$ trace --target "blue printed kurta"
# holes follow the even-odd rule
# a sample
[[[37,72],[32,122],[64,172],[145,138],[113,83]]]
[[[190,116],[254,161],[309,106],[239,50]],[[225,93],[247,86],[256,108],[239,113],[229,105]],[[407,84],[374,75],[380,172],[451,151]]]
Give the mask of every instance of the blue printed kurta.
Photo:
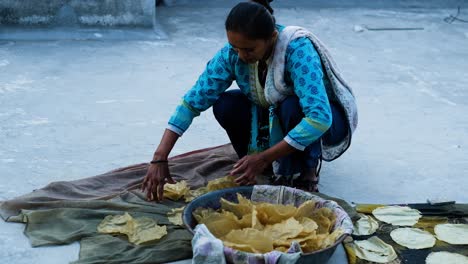
[[[304,113],[304,118],[295,128],[288,132],[284,139],[289,144],[298,150],[302,150],[313,142],[320,138],[329,128],[332,121],[331,110],[324,83],[321,61],[312,43],[306,38],[298,38],[289,43],[286,53],[285,78],[287,85],[294,87],[294,93],[298,96],[300,104]],[[195,84],[184,96],[181,103],[176,109],[169,121],[169,129],[180,135],[186,131],[195,117],[212,106],[223,92],[231,86],[232,82],[236,81],[239,88],[252,102],[259,103],[258,97],[255,93],[255,87],[251,87],[251,78],[257,78],[252,70],[252,66],[243,62],[230,44],[226,44],[207,64],[206,68]]]

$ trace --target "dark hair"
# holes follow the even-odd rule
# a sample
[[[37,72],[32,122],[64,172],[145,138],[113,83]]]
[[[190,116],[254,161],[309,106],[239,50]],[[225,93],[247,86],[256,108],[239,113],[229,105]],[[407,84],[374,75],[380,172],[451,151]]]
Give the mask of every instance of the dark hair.
[[[272,14],[273,10],[270,5],[268,0],[256,0],[258,1],[242,2],[233,7],[228,16],[225,23],[226,30],[240,33],[251,39],[269,39],[272,35],[275,29],[275,19]]]
[[[269,11],[272,16],[274,12],[274,11],[270,4],[273,0],[251,0],[251,2],[254,2],[262,5]]]

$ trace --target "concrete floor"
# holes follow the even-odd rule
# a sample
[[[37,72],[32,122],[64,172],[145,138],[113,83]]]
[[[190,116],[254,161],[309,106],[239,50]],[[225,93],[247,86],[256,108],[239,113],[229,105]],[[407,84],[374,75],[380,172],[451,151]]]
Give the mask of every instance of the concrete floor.
[[[230,4],[210,6],[176,6],[158,9],[159,21],[169,38],[165,40],[99,41],[0,41],[0,200],[9,199],[41,187],[52,181],[77,179],[98,174],[119,167],[148,160],[159,141],[166,123],[185,91],[191,87],[209,59],[226,42],[223,24]],[[344,76],[354,88],[358,101],[360,121],[352,146],[339,160],[324,164],[320,189],[324,193],[358,203],[390,203],[425,202],[427,198],[441,198],[468,204],[468,158],[468,70],[468,24],[460,23],[447,24],[443,19],[457,10],[451,7],[437,8],[326,8],[301,6],[305,1],[298,1],[297,7],[276,5],[277,22],[286,25],[299,25],[310,29],[328,45]],[[25,226],[0,222],[0,259],[12,263],[65,263],[78,258],[78,245],[32,249],[22,231]],[[173,150],[174,155],[195,149],[227,143],[228,139],[214,119],[210,110],[198,118]],[[366,27],[421,27],[425,30],[405,31],[358,31]]]

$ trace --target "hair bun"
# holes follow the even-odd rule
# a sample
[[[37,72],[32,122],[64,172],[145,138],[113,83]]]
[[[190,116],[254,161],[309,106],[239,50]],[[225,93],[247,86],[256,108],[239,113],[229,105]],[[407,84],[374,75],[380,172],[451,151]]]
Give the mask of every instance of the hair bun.
[[[273,15],[274,11],[272,7],[271,8],[270,3],[274,0],[252,0],[250,1],[261,5],[265,7],[270,13],[271,14]]]

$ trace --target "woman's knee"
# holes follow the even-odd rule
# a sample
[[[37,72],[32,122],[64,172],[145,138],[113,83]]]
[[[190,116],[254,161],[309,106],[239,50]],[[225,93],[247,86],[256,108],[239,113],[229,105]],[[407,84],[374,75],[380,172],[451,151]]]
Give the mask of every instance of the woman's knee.
[[[287,97],[280,103],[279,108],[279,116],[284,129],[288,131],[294,127],[301,121],[304,116],[304,114],[299,102],[299,98],[296,96],[292,95]]]
[[[331,126],[328,131],[324,134],[323,139],[324,143],[327,145],[334,145],[342,141],[346,136],[348,132],[347,119],[345,115],[344,111],[340,105],[332,104],[331,103],[331,107],[333,119]]]
[[[233,122],[240,121],[246,118],[249,113],[250,109],[250,103],[248,98],[239,90],[231,90],[221,94],[220,96],[213,106],[213,112],[215,117],[222,126],[227,122]]]

